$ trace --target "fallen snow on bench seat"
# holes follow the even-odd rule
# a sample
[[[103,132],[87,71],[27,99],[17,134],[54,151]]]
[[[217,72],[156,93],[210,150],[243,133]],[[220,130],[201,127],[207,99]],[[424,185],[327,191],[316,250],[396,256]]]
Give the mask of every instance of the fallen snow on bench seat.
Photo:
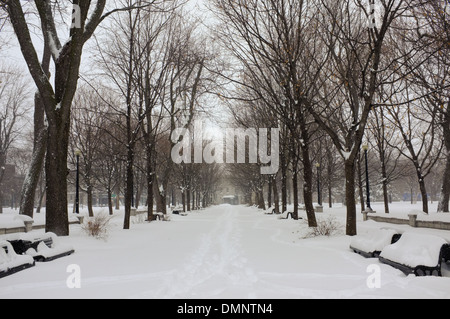
[[[371,253],[369,252],[381,251],[387,246],[391,244],[393,236],[398,232],[392,229],[376,229],[378,230],[373,230],[366,234],[362,234],[354,237],[351,242],[350,247],[366,252]]]
[[[38,246],[37,247],[37,252],[35,249],[31,248],[27,250],[26,254],[33,257],[38,256],[42,256],[47,259],[47,258],[51,258],[74,250],[72,246],[58,246],[50,248],[43,242],[40,242]]]
[[[23,255],[17,255],[14,250],[11,244],[5,241],[0,241],[0,271],[6,271],[9,269],[17,267],[28,264],[33,265],[34,261],[32,257]],[[6,247],[8,252],[7,253],[3,247]]]
[[[380,256],[389,260],[411,267],[423,266],[434,267],[438,264],[442,246],[447,243],[443,238],[432,235],[419,234],[411,232],[405,232],[399,240],[394,244],[388,246],[383,249]]]

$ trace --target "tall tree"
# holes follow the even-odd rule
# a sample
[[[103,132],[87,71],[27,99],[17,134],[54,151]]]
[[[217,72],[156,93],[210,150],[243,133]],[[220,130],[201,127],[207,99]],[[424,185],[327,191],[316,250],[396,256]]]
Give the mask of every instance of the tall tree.
[[[317,96],[316,103],[310,105],[310,111],[316,121],[330,136],[338,152],[344,160],[346,185],[346,198],[347,210],[346,235],[356,235],[355,165],[370,112],[374,103],[374,96],[377,89],[380,85],[378,74],[387,62],[382,60],[385,39],[393,21],[405,11],[403,0],[384,0],[380,1],[377,12],[373,13],[367,2],[359,0],[333,1],[321,0],[320,12],[317,16],[317,24],[320,28],[324,46],[324,54],[330,54],[329,63],[322,75],[324,85],[315,92]],[[375,17],[375,24],[371,19]]]
[[[4,184],[3,184],[6,171],[5,167],[8,161],[9,153],[13,144],[20,135],[23,124],[22,120],[25,120],[25,115],[29,109],[26,106],[28,94],[27,90],[28,90],[27,86],[20,71],[11,67],[0,69],[0,213],[2,213]]]
[[[67,161],[70,124],[71,104],[77,88],[82,55],[85,44],[92,36],[100,23],[113,12],[120,10],[128,10],[133,8],[134,4],[126,8],[116,9],[104,14],[106,4],[106,0],[101,0],[94,2],[76,0],[72,1],[73,11],[72,24],[70,25],[67,39],[64,43],[58,34],[55,21],[55,14],[52,10],[52,4],[51,0],[34,1],[42,27],[42,37],[49,46],[54,64],[55,74],[53,84],[42,67],[30,34],[30,23],[23,9],[23,4],[18,0],[1,0],[0,4],[5,7],[21,48],[22,54],[38,90],[45,112],[48,125],[47,140],[47,149],[45,165],[47,198],[46,209],[46,231],[53,232],[60,236],[69,235],[67,192]]]
[[[312,20],[316,7],[316,1],[293,1],[289,0],[279,1],[270,1],[243,0],[239,1],[215,1],[218,15],[224,23],[218,30],[218,35],[239,63],[243,71],[239,78],[229,78],[237,85],[244,88],[249,94],[239,97],[251,101],[258,98],[268,108],[277,114],[283,135],[281,151],[282,191],[283,206],[285,206],[287,169],[291,163],[294,192],[294,217],[298,217],[297,179],[301,162],[303,169],[303,194],[309,226],[317,226],[312,202],[313,186],[313,167],[310,157],[310,143],[316,125],[311,119],[305,99],[315,86],[320,67],[312,68],[312,57],[316,57],[315,63],[324,58],[316,42],[316,29]]]

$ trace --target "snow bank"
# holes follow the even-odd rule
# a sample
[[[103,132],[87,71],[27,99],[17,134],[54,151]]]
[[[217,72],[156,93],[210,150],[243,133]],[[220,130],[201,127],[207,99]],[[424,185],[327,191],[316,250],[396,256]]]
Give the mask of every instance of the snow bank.
[[[18,220],[23,222],[30,221],[28,222],[33,222],[33,218],[29,217],[31,216],[23,215],[18,215],[14,216],[13,220]]]
[[[5,241],[0,241],[0,271],[6,271],[12,268],[18,267],[25,264],[30,264],[30,265],[34,264],[34,260],[31,256],[19,255],[16,254],[12,246],[9,242]],[[6,247],[7,251],[2,247]]]
[[[380,256],[389,260],[411,267],[423,266],[434,267],[438,264],[440,253],[442,246],[447,243],[443,238],[437,236],[425,234],[421,234],[410,232],[405,232],[402,236],[399,241],[394,244],[388,246],[383,249]]]
[[[15,218],[18,215],[6,214],[0,214],[0,228],[11,228],[22,227],[25,225],[24,224],[23,220]]]
[[[398,232],[392,229],[377,229],[371,231],[368,233],[356,236],[353,237],[351,242],[350,247],[366,252],[382,251],[386,246],[391,245],[392,240],[393,236]]]
[[[42,256],[46,259],[56,257],[74,250],[72,246],[52,246],[52,248],[48,247],[44,242],[40,242],[37,247],[37,250],[31,248],[26,251],[26,255],[34,257],[38,256]]]

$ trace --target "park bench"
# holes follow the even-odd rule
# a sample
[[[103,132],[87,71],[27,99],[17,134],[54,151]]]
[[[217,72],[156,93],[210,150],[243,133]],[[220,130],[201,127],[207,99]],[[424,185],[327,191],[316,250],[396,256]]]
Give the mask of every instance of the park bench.
[[[184,211],[182,206],[177,206],[172,208],[172,214],[181,215],[185,216],[186,215],[187,215]]]
[[[396,242],[400,239],[401,235],[393,229],[382,228],[382,229],[373,230],[365,234],[359,235],[353,237],[350,245],[350,249],[356,253],[367,258],[377,258],[385,247]]]
[[[47,233],[42,236],[34,237],[26,236],[28,237],[13,240],[9,240],[9,242],[13,248],[17,255],[25,255],[30,256],[36,261],[48,262],[62,257],[70,255],[74,253],[74,248],[67,246],[60,246],[55,244],[52,234]]]
[[[17,272],[34,266],[36,261],[30,256],[26,256],[19,255],[15,252],[12,246],[9,242],[5,241],[0,241],[0,278],[8,276]]]
[[[438,236],[409,232],[405,232],[397,242],[391,245],[386,246],[379,255],[380,262],[390,265],[400,270],[407,275],[412,274],[419,276],[442,276],[441,267],[442,261],[446,262],[450,260],[450,245],[446,240]]]
[[[278,217],[278,219],[290,219],[288,218],[294,219],[294,212],[285,212],[281,214]],[[302,217],[298,217],[299,220],[303,219]]]

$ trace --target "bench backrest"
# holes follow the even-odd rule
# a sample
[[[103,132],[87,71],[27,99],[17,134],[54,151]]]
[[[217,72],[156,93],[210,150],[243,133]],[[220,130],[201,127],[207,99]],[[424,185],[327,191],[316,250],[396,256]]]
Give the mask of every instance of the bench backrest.
[[[380,255],[382,257],[398,263],[412,267],[423,266],[433,267],[440,263],[440,259],[442,258],[442,249],[449,244],[442,238],[438,236],[423,234],[412,232],[405,232],[397,242],[384,248]]]

